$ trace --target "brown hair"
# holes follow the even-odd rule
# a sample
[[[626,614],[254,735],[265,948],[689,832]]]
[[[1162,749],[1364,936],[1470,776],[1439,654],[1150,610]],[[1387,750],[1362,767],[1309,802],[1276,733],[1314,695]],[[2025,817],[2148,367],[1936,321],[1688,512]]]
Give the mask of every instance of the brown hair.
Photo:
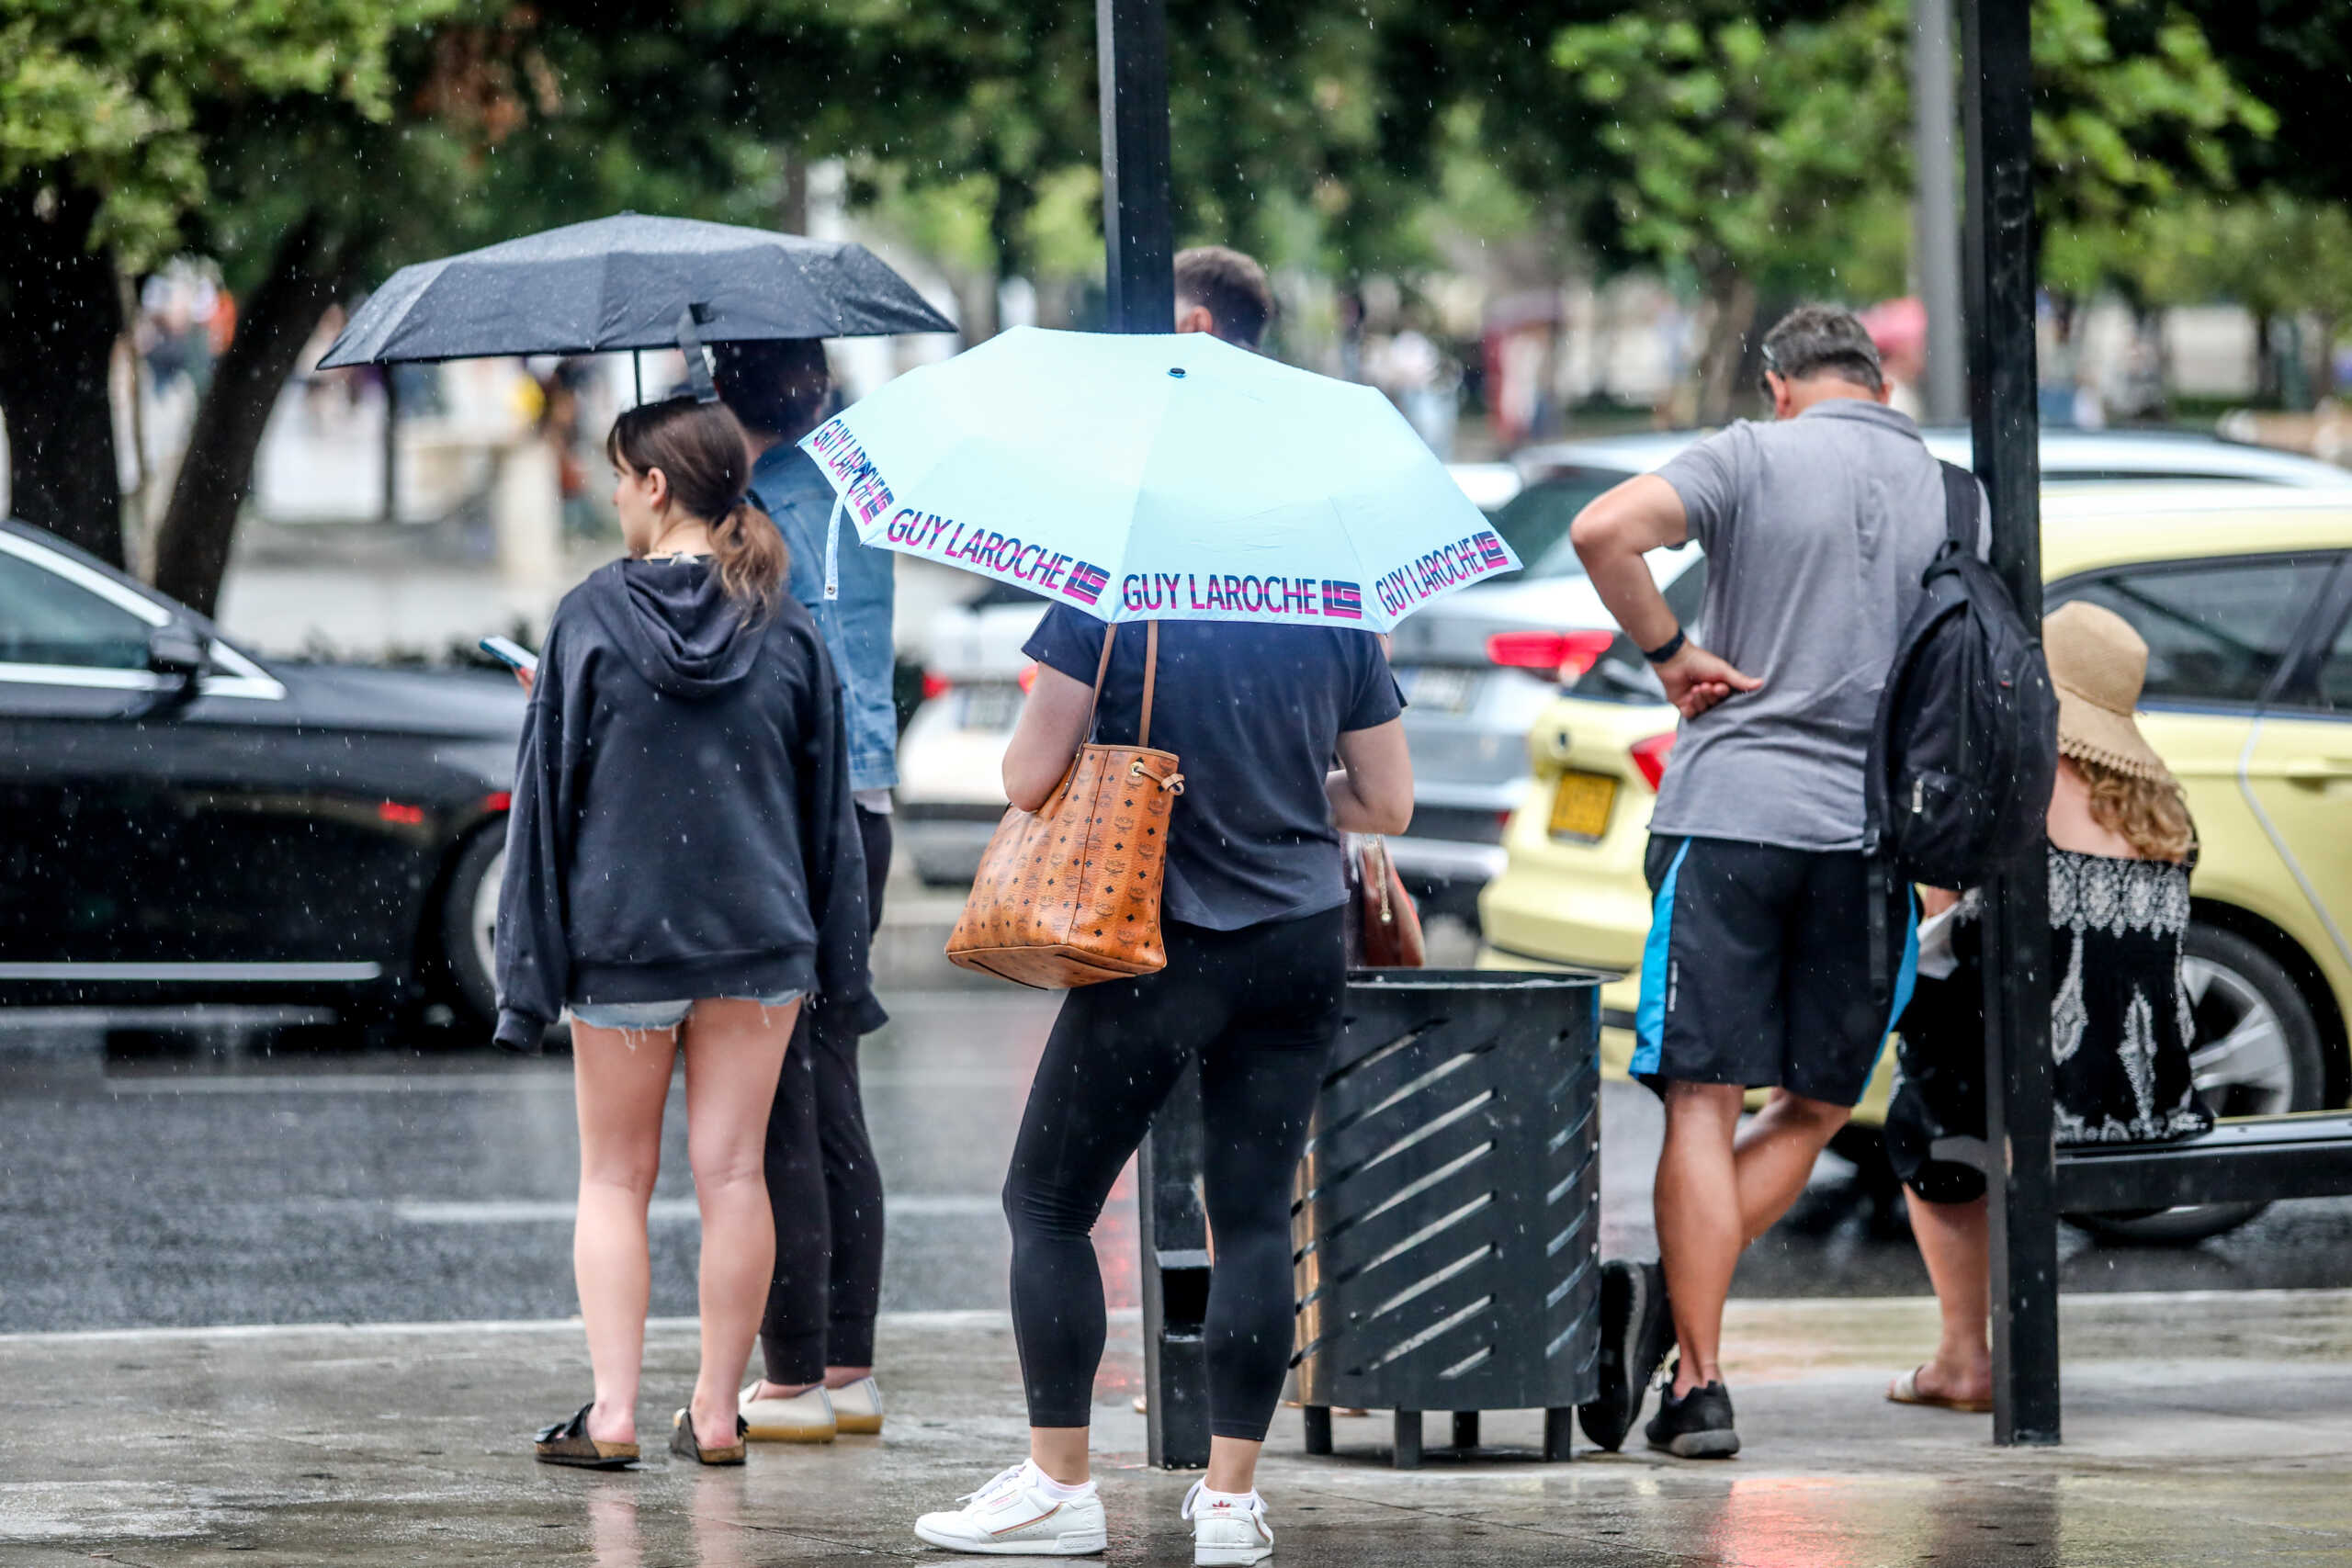
[[[2180,785],[2171,776],[2143,777],[2077,756],[2070,756],[2067,761],[2082,773],[2088,786],[2090,816],[2101,827],[2127,840],[2137,852],[2147,859],[2177,862],[2186,858],[2195,842],[2194,829]]]
[[[1258,261],[1234,249],[1214,245],[1190,248],[1179,254],[1173,261],[1174,291],[1177,300],[1206,308],[1215,324],[1214,334],[1238,346],[1256,350],[1275,312],[1275,302],[1266,273]]]
[[[707,525],[722,590],[749,612],[761,615],[775,610],[788,568],[788,552],[773,521],[751,499],[746,490],[751,461],[743,429],[725,406],[683,396],[627,410],[616,421],[605,443],[608,458],[639,476],[661,469],[677,509]]]

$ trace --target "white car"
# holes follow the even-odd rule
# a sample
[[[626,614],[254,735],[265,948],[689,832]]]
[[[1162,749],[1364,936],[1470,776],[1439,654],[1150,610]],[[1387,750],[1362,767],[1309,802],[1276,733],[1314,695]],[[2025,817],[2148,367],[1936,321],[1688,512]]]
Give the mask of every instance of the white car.
[[[1021,703],[1030,661],[1021,649],[1042,615],[1046,601],[1009,585],[989,582],[971,599],[935,614],[923,644],[924,695],[899,739],[895,847],[927,885],[967,884],[1007,804],[1001,784],[1001,757]],[[1449,471],[1470,499],[1491,515],[1508,504],[1522,487],[1521,469],[1510,463],[1449,464]]]

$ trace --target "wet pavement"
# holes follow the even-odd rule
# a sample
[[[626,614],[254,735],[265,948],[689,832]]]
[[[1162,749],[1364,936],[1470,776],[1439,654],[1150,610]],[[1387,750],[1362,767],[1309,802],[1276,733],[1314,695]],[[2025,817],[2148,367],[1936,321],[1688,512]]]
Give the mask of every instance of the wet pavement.
[[[1747,1449],[1729,1463],[1580,1450],[1565,1465],[1532,1461],[1540,1427],[1532,1412],[1487,1417],[1485,1450],[1463,1457],[1434,1448],[1420,1472],[1389,1470],[1385,1421],[1340,1420],[1335,1458],[1305,1458],[1296,1412],[1279,1415],[1261,1473],[1285,1564],[1365,1567],[1435,1562],[1860,1568],[1877,1564],[2310,1564],[2352,1561],[2352,1299],[2341,1292],[2259,1292],[2236,1296],[2086,1295],[2067,1303],[2067,1444],[2057,1450],[1995,1450],[1985,1419],[1888,1405],[1880,1390],[1932,1337],[1932,1307],[1921,1302],[1735,1303],[1726,1360]],[[0,1336],[0,1378],[11,1409],[0,1444],[0,1565],[220,1565],[567,1562],[603,1568],[730,1568],[888,1559],[956,1562],[913,1541],[908,1521],[976,1486],[1021,1450],[1018,1386],[1008,1328],[999,1314],[888,1315],[878,1345],[892,1403],[884,1435],[824,1447],[757,1446],[745,1470],[700,1472],[669,1461],[657,1443],[693,1375],[692,1325],[655,1325],[639,1431],[652,1455],[639,1472],[601,1475],[535,1466],[525,1429],[570,1411],[585,1382],[575,1327],[558,1324]],[[1190,1477],[1143,1469],[1136,1323],[1119,1316],[1097,1395],[1095,1448],[1114,1563],[1187,1563],[1190,1541],[1177,1509]]]
[[[0,1565],[567,1562],[617,1568],[928,1559],[905,1529],[1020,1453],[1019,1382],[1003,1310],[1007,1244],[995,1194],[1054,998],[943,980],[920,904],[882,944],[892,1025],[864,1047],[869,1118],[891,1196],[881,1357],[893,1413],[884,1438],[756,1452],[748,1472],[693,1473],[661,1461],[665,1418],[692,1380],[695,1219],[675,1099],[654,1213],[654,1313],[640,1428],[654,1457],[641,1472],[601,1478],[532,1465],[523,1438],[585,1396],[568,1255],[576,1144],[566,1058],[524,1061],[444,1038],[359,1052],[331,1032],[272,1031],[257,1021],[0,1014]],[[1305,1458],[1295,1411],[1279,1416],[1264,1475],[1286,1562],[1364,1567],[1425,1562],[1792,1565],[2352,1562],[2352,1201],[2282,1204],[2239,1232],[2188,1250],[2110,1249],[2065,1235],[2066,1446],[2053,1452],[1993,1450],[1986,1420],[1888,1406],[1880,1391],[1933,1344],[1933,1314],[1916,1253],[1850,1221],[1820,1236],[1776,1230],[1742,1263],[1725,1357],[1748,1450],[1728,1466],[1582,1451],[1568,1466],[1536,1464],[1537,1415],[1489,1415],[1480,1454],[1449,1454],[1443,1417],[1429,1420],[1426,1469],[1390,1471],[1387,1420],[1340,1420],[1336,1458]],[[1116,1315],[1095,1417],[1114,1562],[1189,1562],[1176,1509],[1189,1478],[1143,1469],[1134,1205],[1123,1190],[1100,1233]],[[1603,1250],[1648,1249],[1647,1190],[1660,1117],[1645,1090],[1604,1089]]]
[[[267,1032],[109,1035],[96,1021],[66,1019],[27,1029],[21,1018],[0,1031],[0,1323],[16,1331],[243,1323],[560,1318],[573,1311],[569,1235],[577,1149],[567,1059],[521,1060],[470,1044],[358,1053],[334,1040],[305,1047]],[[863,1047],[869,1119],[889,1192],[887,1310],[1001,1309],[1008,1245],[996,1195],[1054,999],[996,987],[923,990],[891,989],[894,1022]],[[2064,1278],[2070,1291],[2352,1286],[2352,1200],[2283,1203],[2242,1230],[2191,1249],[2108,1248],[2066,1232]],[[1736,1288],[1749,1297],[1922,1294],[1926,1275],[1906,1240],[1871,1240],[1856,1218],[1824,1237],[1774,1231],[1744,1260]],[[1649,1251],[1648,1188],[1661,1122],[1648,1092],[1615,1083],[1604,1087],[1603,1250]],[[653,1221],[655,1313],[692,1313],[695,1231],[681,1103],[673,1095]],[[1136,1302],[1133,1205],[1123,1193],[1106,1213],[1102,1242],[1116,1299]],[[1824,1182],[1843,1167],[1826,1157]]]

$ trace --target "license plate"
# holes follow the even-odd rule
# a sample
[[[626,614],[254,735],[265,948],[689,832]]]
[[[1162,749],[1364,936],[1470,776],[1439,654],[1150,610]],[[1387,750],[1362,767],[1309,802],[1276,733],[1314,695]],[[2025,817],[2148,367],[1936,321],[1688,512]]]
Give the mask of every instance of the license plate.
[[[1557,780],[1548,829],[1553,835],[1597,840],[1604,834],[1619,781],[1607,774],[1568,771]]]
[[[1476,697],[1477,671],[1454,667],[1409,667],[1397,672],[1408,704],[1428,710],[1453,714],[1467,712]]]
[[[973,730],[1010,730],[1017,718],[1021,694],[1016,684],[991,684],[971,686],[965,690],[962,728]]]

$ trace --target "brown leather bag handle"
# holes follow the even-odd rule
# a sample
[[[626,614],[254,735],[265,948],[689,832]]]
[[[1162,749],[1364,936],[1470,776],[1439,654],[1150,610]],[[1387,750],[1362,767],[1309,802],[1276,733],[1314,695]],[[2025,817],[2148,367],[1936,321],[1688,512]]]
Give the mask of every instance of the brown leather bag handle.
[[[1159,635],[1158,622],[1147,622],[1147,668],[1144,676],[1137,749],[1148,749],[1150,727],[1156,684],[1157,652]],[[1093,685],[1085,734],[1090,742],[1094,732],[1094,725],[1115,638],[1116,624],[1108,625]]]
[[[1147,623],[1147,666],[1143,682],[1139,729],[1137,749],[1148,749],[1156,679],[1157,652],[1159,632],[1158,622],[1154,620]]]

